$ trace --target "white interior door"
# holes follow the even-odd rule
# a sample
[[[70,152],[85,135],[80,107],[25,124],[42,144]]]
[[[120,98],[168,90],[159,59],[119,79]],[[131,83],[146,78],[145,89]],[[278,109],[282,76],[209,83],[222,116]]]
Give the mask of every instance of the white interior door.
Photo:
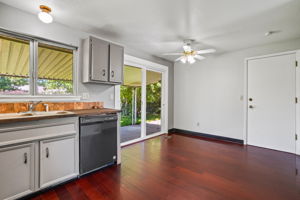
[[[296,107],[295,99],[296,95],[296,71],[295,64],[296,54],[287,54],[289,55],[284,55],[268,57],[250,60],[248,62],[248,130],[247,132],[248,136],[247,140],[248,144],[282,151],[295,153],[295,146]]]

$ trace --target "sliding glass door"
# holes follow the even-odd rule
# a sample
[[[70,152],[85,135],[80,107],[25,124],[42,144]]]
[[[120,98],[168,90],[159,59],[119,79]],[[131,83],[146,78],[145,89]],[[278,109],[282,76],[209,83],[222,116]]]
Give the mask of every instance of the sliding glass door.
[[[142,79],[142,69],[140,68],[129,66],[124,66],[124,83],[120,88],[121,110],[122,110],[121,115],[121,141],[122,143],[137,139],[141,137],[141,101]]]
[[[125,65],[124,68],[124,79],[123,84],[120,88],[120,101],[122,113],[121,114],[121,127],[120,131],[122,144],[126,144],[157,135],[162,133],[163,127],[162,119],[163,113],[163,103],[164,72],[160,71],[155,71],[151,69],[147,69],[146,67]]]
[[[148,70],[146,72],[146,78],[147,82],[146,89],[146,135],[149,135],[161,132],[161,113],[162,103],[161,105],[162,99],[162,73]]]

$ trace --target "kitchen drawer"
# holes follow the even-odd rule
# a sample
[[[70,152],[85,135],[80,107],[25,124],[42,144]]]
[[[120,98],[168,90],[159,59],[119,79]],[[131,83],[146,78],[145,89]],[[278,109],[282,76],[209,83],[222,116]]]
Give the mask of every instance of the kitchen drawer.
[[[5,129],[0,129],[0,146],[21,143],[25,142],[50,138],[71,135],[75,135],[77,130],[77,121],[72,121],[68,120],[60,119],[60,122],[54,121],[49,121],[49,123],[33,124],[30,127],[30,122],[25,126],[10,126],[13,128]]]

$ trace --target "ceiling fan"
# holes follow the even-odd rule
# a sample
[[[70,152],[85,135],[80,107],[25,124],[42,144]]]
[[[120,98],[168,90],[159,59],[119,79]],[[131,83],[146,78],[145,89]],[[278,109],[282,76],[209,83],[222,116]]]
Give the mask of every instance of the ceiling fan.
[[[196,60],[201,60],[205,59],[205,57],[200,55],[203,54],[213,53],[217,51],[214,49],[197,50],[193,50],[191,45],[194,41],[195,40],[188,39],[183,41],[184,43],[183,48],[183,52],[179,53],[167,53],[162,55],[180,55],[180,57],[175,60],[175,62],[180,61],[183,63],[187,63],[192,64],[196,62]]]

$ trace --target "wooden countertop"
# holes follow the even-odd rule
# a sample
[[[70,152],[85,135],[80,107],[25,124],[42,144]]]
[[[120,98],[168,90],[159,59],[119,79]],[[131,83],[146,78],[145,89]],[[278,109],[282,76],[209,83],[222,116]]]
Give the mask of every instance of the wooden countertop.
[[[53,119],[57,118],[74,117],[78,116],[82,117],[83,116],[93,115],[110,114],[117,113],[121,111],[119,110],[106,108],[102,108],[100,109],[91,109],[73,110],[69,110],[69,112],[63,114],[43,115],[22,116],[18,116],[10,117],[15,113],[5,114],[6,116],[7,114],[7,119],[5,116],[1,116],[0,119],[0,124],[9,123],[20,122],[33,121],[38,120]]]

